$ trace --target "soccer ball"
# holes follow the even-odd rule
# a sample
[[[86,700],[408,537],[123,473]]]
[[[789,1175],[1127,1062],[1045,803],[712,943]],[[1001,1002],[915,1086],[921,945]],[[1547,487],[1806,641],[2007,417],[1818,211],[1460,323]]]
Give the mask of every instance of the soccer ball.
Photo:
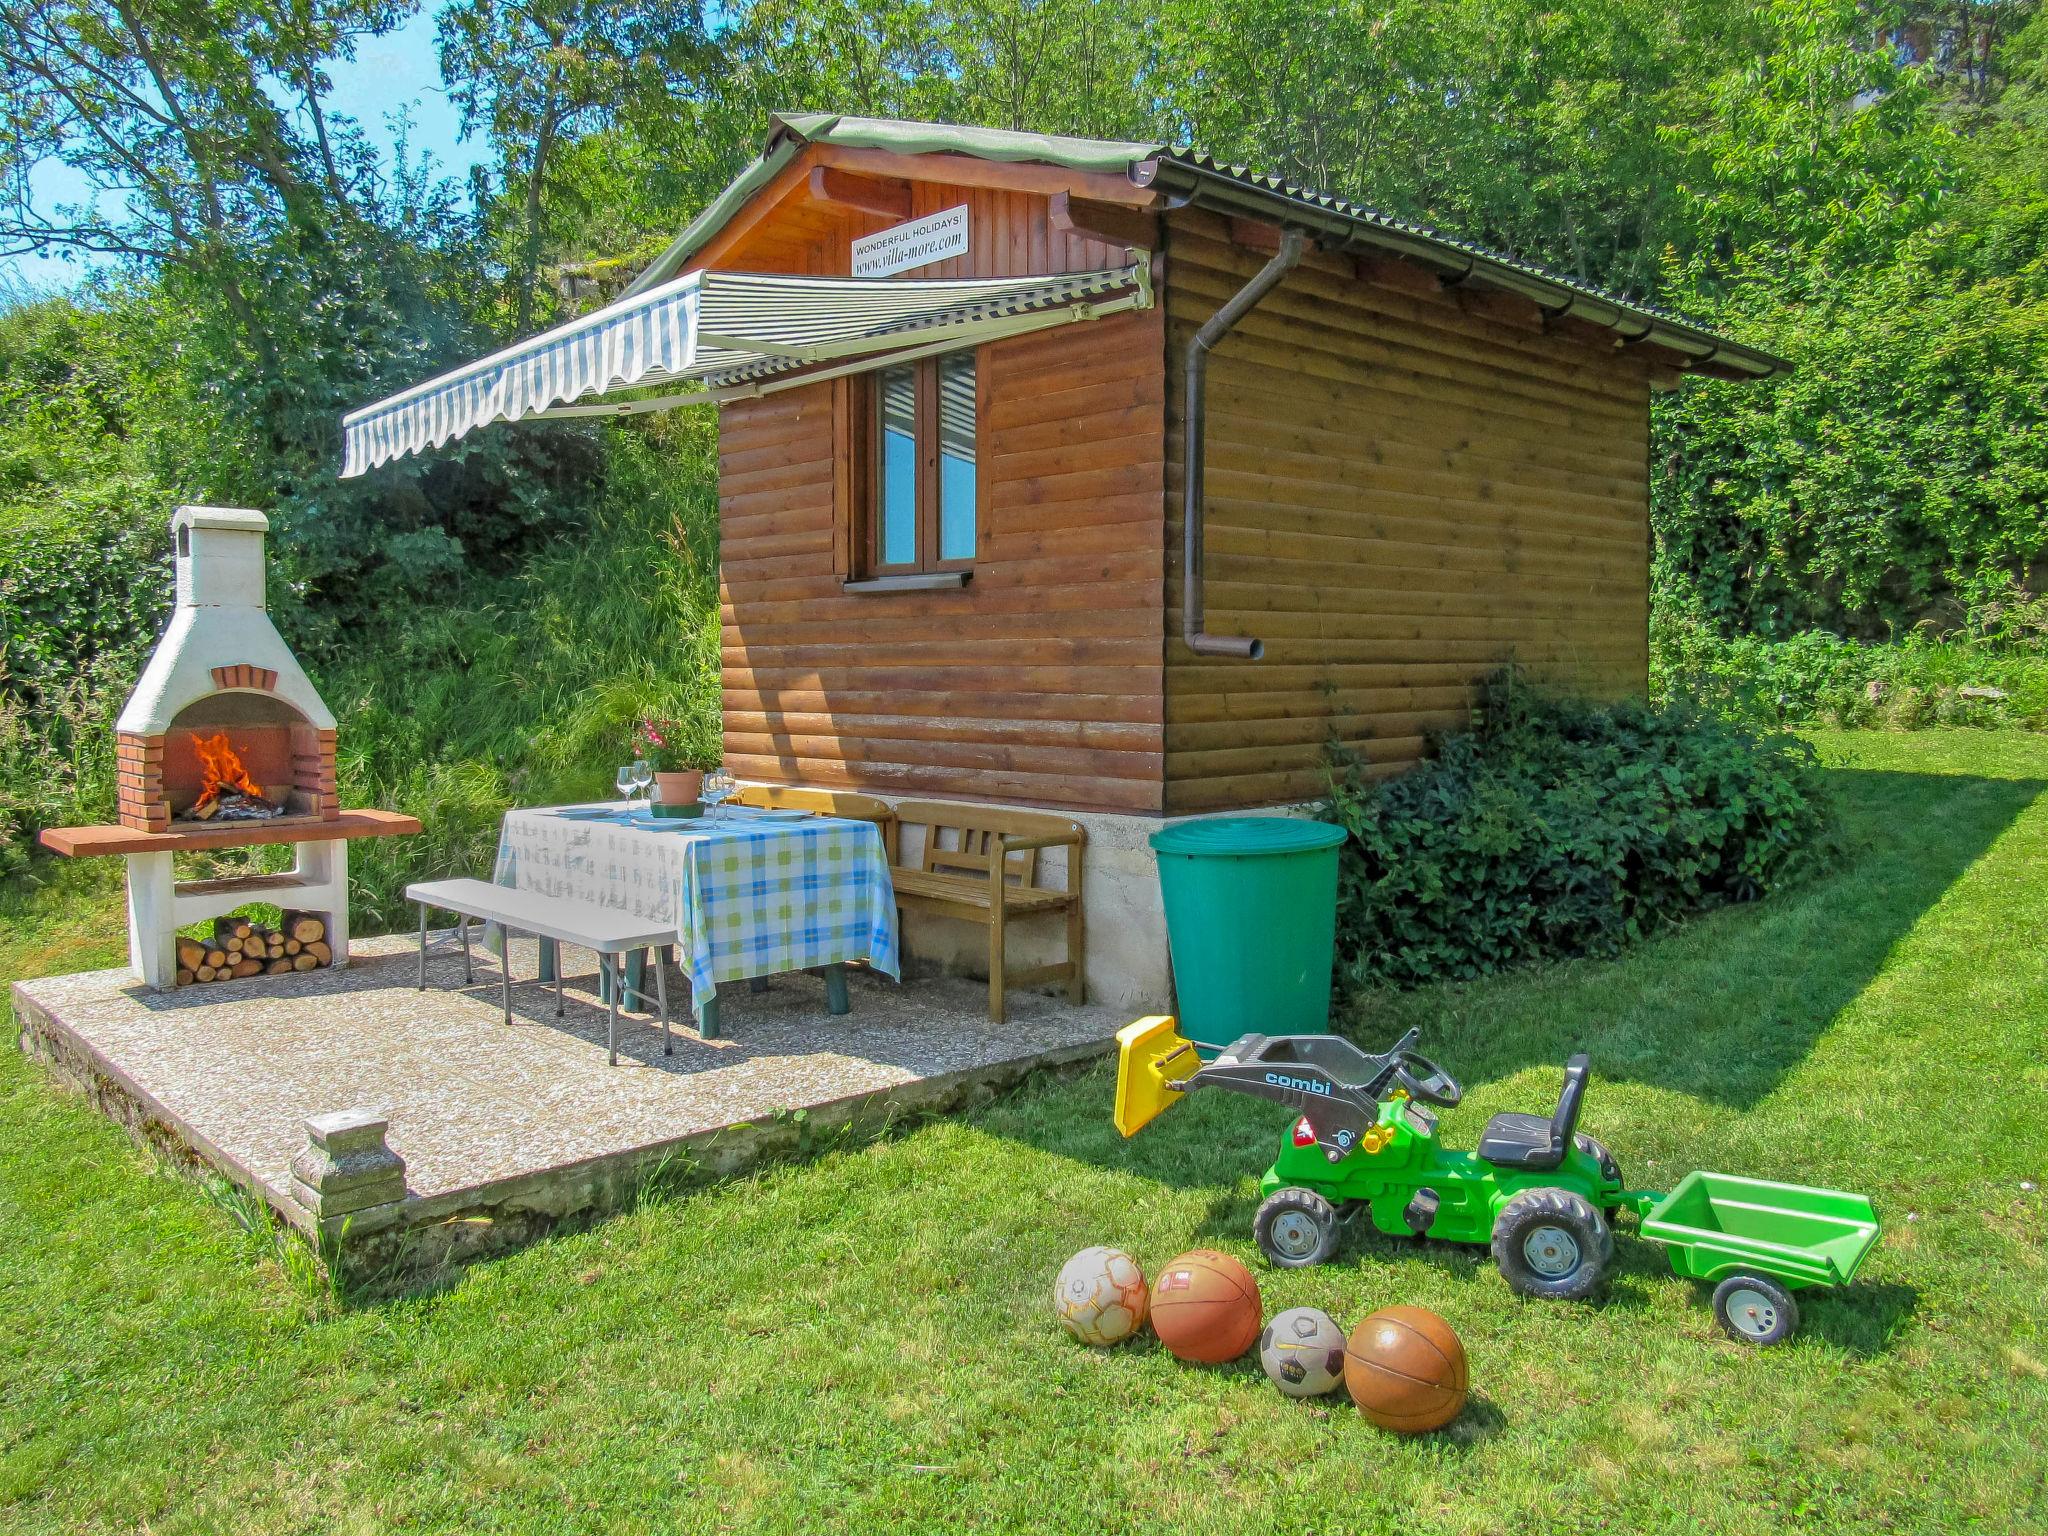
[[[1054,1311],[1062,1323],[1077,1338],[1093,1346],[1110,1346],[1136,1333],[1145,1322],[1148,1309],[1148,1284],[1138,1264],[1127,1254],[1115,1248],[1100,1246],[1083,1250],[1068,1261],[1060,1272],[1053,1290]]]
[[[1270,1379],[1284,1395],[1306,1398],[1331,1392],[1344,1377],[1346,1335],[1331,1317],[1320,1309],[1301,1307],[1283,1311],[1267,1326],[1259,1341],[1260,1361]]]

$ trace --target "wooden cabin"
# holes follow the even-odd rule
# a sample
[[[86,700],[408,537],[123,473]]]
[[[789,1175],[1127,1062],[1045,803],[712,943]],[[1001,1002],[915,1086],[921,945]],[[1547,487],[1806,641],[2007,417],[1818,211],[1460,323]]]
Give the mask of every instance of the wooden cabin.
[[[1504,663],[1596,697],[1640,692],[1647,685],[1649,398],[1689,375],[1762,379],[1786,365],[1678,319],[1333,197],[1173,148],[822,115],[776,117],[762,157],[601,316],[700,278],[700,345],[735,344],[752,364],[589,375],[584,391],[696,377],[718,407],[726,763],[741,779],[1066,811],[1085,826],[1091,994],[1132,1008],[1166,1001],[1164,929],[1145,836],[1166,817],[1299,806],[1317,797],[1332,741],[1388,774],[1416,761],[1430,733],[1467,722],[1477,681]],[[864,351],[814,344],[826,306],[886,290],[892,302],[980,304],[866,323]],[[500,415],[586,415],[692,402],[706,394],[579,404],[555,387],[501,403]],[[351,417],[351,468],[384,458],[368,411]],[[906,951],[953,955],[953,939],[910,931]],[[398,451],[433,440],[423,424],[381,440]]]

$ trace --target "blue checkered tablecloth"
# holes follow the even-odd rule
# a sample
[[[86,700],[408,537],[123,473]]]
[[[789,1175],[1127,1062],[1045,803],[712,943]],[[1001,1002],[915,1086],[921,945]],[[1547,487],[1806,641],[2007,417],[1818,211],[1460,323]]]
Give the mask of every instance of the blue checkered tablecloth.
[[[697,1007],[713,997],[719,982],[863,959],[892,977],[900,975],[893,889],[878,829],[868,822],[728,808],[702,819],[638,826],[605,807],[552,807],[509,812],[502,826],[494,880],[519,889],[593,902],[676,928],[679,960],[688,973]]]

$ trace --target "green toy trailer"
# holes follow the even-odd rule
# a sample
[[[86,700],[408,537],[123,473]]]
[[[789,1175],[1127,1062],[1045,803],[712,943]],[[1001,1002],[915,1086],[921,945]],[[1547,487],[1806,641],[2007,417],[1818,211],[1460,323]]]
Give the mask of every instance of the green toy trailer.
[[[1463,1097],[1457,1080],[1414,1050],[1420,1035],[1412,1030],[1386,1053],[1374,1055],[1335,1035],[1242,1036],[1205,1065],[1169,1017],[1142,1020],[1121,1032],[1116,1124],[1128,1137],[1187,1092],[1213,1087],[1273,1100],[1298,1113],[1288,1144],[1265,1175],[1253,1235],[1268,1259],[1282,1268],[1317,1264],[1335,1255],[1346,1222],[1362,1214],[1384,1233],[1488,1245],[1509,1286],[1533,1298],[1580,1299],[1596,1291],[1613,1256],[1612,1216],[1625,1208],[1640,1216],[1642,1235],[1665,1246],[1676,1273],[1716,1284],[1713,1310],[1731,1337],[1760,1346],[1780,1342],[1797,1328],[1796,1288],[1850,1281],[1879,1236],[1878,1215],[1863,1196],[1710,1173],[1693,1173],[1668,1195],[1627,1189],[1612,1152],[1577,1127],[1590,1068],[1585,1054],[1571,1058],[1557,1105],[1549,1117],[1517,1113],[1494,1115],[1470,1153],[1438,1144],[1436,1108],[1455,1107]]]
[[[1706,1172],[1693,1172],[1667,1195],[1644,1194],[1633,1197],[1644,1237],[1664,1245],[1676,1274],[1717,1285],[1712,1299],[1716,1316],[1733,1336],[1762,1346],[1779,1342],[1797,1329],[1800,1310],[1791,1292],[1811,1286],[1848,1284],[1881,1234],[1879,1218],[1868,1198],[1844,1192]]]

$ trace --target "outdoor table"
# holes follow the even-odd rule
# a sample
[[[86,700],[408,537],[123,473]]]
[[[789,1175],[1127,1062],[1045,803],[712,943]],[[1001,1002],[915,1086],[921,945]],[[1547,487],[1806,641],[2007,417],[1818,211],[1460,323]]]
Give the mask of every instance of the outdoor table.
[[[617,806],[589,805],[512,810],[504,817],[494,879],[501,885],[613,907],[676,930],[678,960],[688,977],[701,1036],[714,1039],[718,1032],[717,985],[797,970],[824,972],[832,1013],[847,1012],[843,965],[859,959],[895,979],[900,975],[893,889],[878,828],[871,823],[798,812],[721,806],[696,819],[663,820]]]

